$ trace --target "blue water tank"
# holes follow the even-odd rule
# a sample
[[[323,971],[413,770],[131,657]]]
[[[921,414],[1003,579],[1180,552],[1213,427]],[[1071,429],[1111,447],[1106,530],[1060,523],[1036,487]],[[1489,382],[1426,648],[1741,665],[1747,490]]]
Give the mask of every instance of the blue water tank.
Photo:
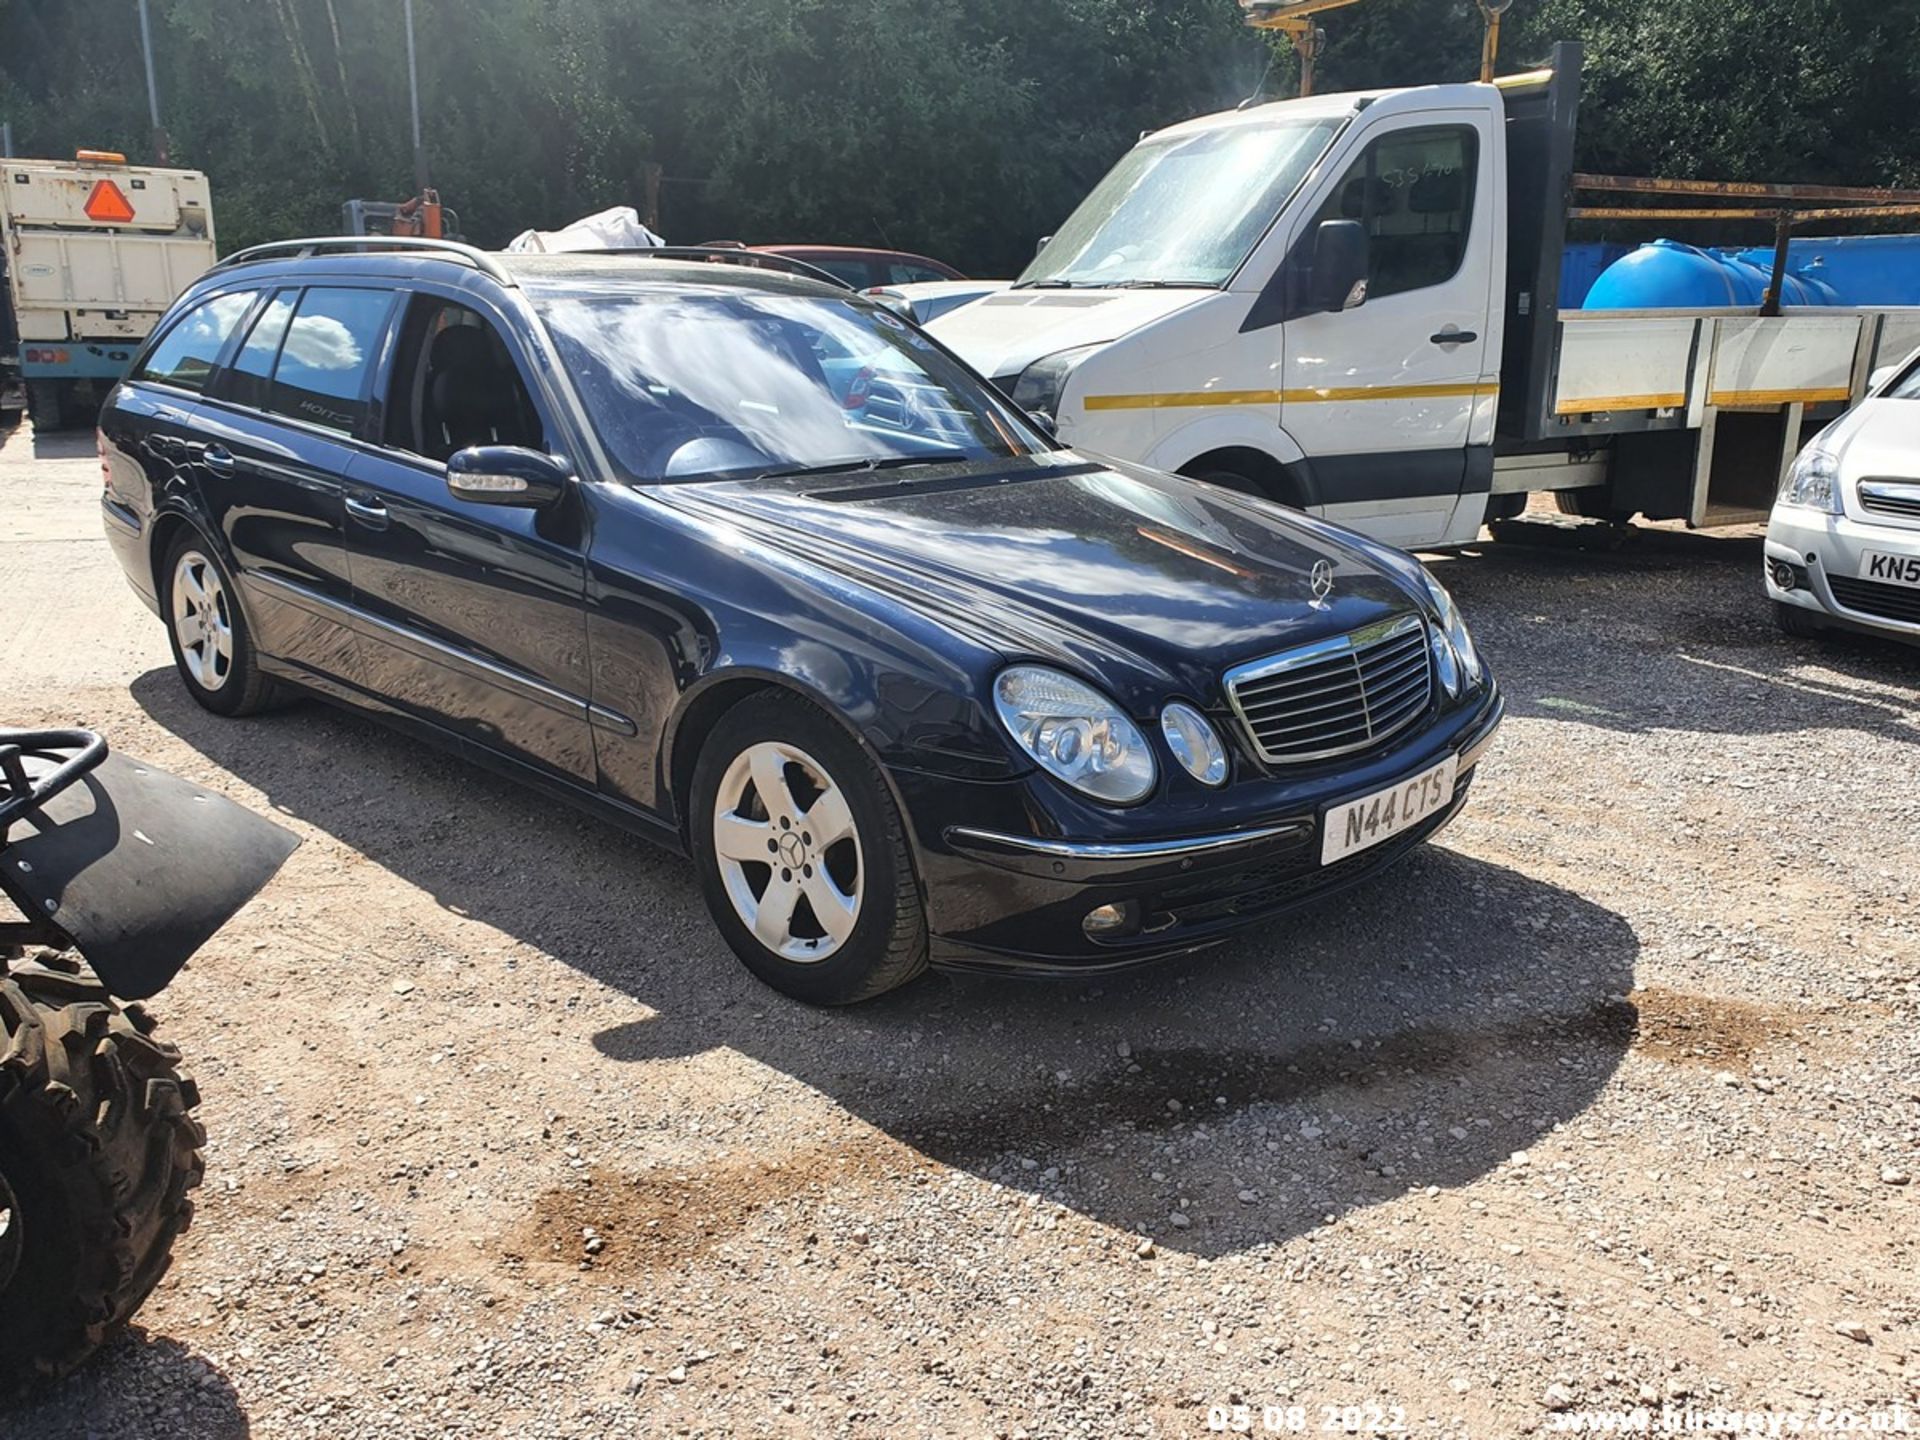
[[[1823,238],[1809,237],[1792,239],[1789,249],[1789,267],[1801,280],[1834,298],[1809,302],[1865,307],[1882,306],[1920,306],[1920,234]],[[1770,269],[1773,258],[1770,248],[1738,251],[1740,258]]]
[[[1758,306],[1767,282],[1756,268],[1681,242],[1663,239],[1640,247],[1610,265],[1593,284],[1581,308],[1588,310],[1690,309]]]

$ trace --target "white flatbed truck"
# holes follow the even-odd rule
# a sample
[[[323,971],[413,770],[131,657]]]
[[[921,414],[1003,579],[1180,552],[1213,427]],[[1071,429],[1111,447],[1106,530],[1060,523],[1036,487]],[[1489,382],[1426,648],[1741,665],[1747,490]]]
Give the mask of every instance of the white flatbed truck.
[[[216,251],[208,181],[200,172],[129,165],[113,152],[82,151],[74,161],[10,158],[0,160],[0,388],[13,415],[24,401],[39,429],[84,423],[91,410],[80,402],[85,391],[103,397],[172,300],[215,261]]]
[[[1518,512],[1530,492],[1563,491],[1563,510],[1619,520],[1636,514],[1701,526],[1761,520],[1802,438],[1863,395],[1872,372],[1920,346],[1920,309],[1758,308],[1564,312],[1559,306],[1561,261],[1576,191],[1592,182],[1573,171],[1582,47],[1560,43],[1548,69],[1489,82],[1315,96],[1206,116],[1146,135],[1070,217],[1011,288],[938,317],[928,330],[1079,447],[1271,496],[1406,547],[1466,544],[1489,522]],[[1721,193],[1806,200],[1882,195],[1801,187],[1716,187]]]

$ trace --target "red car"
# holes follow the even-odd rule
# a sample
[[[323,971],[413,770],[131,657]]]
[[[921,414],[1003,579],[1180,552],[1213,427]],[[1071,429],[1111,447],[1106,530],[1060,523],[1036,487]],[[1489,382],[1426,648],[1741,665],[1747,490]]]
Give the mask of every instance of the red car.
[[[746,245],[736,241],[708,241],[710,247],[735,248],[779,256],[806,263],[829,274],[859,290],[888,285],[968,278],[940,261],[908,252],[851,246],[799,244]]]

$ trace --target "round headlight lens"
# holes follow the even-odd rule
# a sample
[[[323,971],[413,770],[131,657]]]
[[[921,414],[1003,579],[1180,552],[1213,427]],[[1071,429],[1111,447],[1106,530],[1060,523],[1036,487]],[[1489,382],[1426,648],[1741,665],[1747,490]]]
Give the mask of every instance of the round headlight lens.
[[[1467,686],[1477,685],[1483,676],[1484,667],[1465,621],[1449,592],[1421,566],[1421,574],[1430,596],[1434,602],[1445,637],[1455,655]],[[1450,687],[1450,693],[1459,693]]]
[[[1147,797],[1158,778],[1154,760],[1142,734],[1118,704],[1092,687],[1064,673],[1040,666],[1015,666],[1001,673],[993,686],[996,712],[1017,745],[1047,772],[1085,794],[1109,803],[1130,804]]]
[[[1225,783],[1228,773],[1228,762],[1225,748],[1211,723],[1195,708],[1182,702],[1173,702],[1166,706],[1161,715],[1161,730],[1169,748],[1182,768],[1203,784],[1216,787]]]

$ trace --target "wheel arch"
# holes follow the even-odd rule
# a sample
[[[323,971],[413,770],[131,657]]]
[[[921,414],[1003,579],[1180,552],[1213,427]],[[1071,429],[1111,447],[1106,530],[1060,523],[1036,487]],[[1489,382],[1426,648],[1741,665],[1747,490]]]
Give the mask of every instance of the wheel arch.
[[[673,814],[684,843],[691,846],[691,792],[695,768],[705,744],[724,716],[748,700],[767,691],[784,691],[815,706],[835,722],[870,756],[905,824],[918,885],[919,858],[907,802],[874,742],[848,714],[844,703],[819,688],[805,684],[786,672],[743,667],[714,672],[686,692],[666,729],[661,752],[662,783],[672,802]]]
[[[1203,479],[1224,474],[1241,478],[1247,482],[1247,492],[1298,509],[1306,509],[1311,502],[1311,483],[1304,464],[1288,466],[1266,451],[1246,446],[1227,446],[1204,452],[1180,467],[1176,473],[1189,478]]]

